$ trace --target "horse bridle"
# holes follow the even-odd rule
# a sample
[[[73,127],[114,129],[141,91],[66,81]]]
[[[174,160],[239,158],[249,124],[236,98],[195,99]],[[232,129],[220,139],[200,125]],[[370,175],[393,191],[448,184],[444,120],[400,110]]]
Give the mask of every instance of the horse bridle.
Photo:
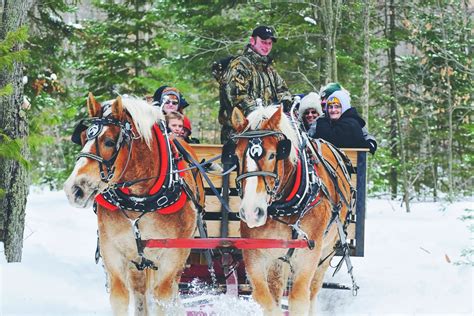
[[[256,130],[254,131],[246,131],[242,133],[231,136],[231,140],[223,147],[222,161],[224,164],[228,163],[237,165],[238,175],[235,181],[237,190],[240,197],[243,195],[241,182],[245,179],[251,177],[263,177],[266,192],[270,197],[270,202],[279,198],[277,196],[280,185],[280,178],[278,174],[278,160],[283,160],[289,157],[291,149],[291,141],[287,138],[285,134],[279,131],[267,130]],[[238,164],[238,160],[235,154],[235,140],[244,138],[250,139],[243,155],[243,163],[248,155],[254,160],[259,169],[258,161],[263,157],[264,151],[262,138],[270,136],[277,137],[279,140],[277,145],[276,160],[275,166],[273,172],[260,170],[247,172],[243,173],[243,166],[245,163],[242,164],[242,170]],[[268,184],[266,178],[267,176],[276,179],[272,189]]]
[[[100,118],[93,118],[86,120],[92,124],[87,128],[86,133],[87,141],[94,140],[99,136],[104,126],[113,125],[120,127],[120,133],[118,137],[114,151],[110,159],[106,160],[100,154],[98,141],[95,140],[96,154],[79,152],[77,159],[83,157],[92,159],[97,161],[99,165],[100,177],[103,182],[108,183],[113,178],[115,170],[115,162],[121,149],[122,149],[124,144],[128,144],[129,154],[127,165],[130,158],[132,134],[132,126],[129,121],[121,121],[111,117],[104,117]],[[106,173],[105,174],[103,166],[105,166]],[[82,123],[81,121],[82,126],[87,126]]]

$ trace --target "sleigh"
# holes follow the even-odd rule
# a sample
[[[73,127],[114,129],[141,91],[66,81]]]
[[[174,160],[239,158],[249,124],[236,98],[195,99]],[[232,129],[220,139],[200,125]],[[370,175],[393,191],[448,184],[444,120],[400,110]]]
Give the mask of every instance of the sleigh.
[[[89,93],[88,104],[89,118],[77,125],[71,140],[83,146],[73,171],[64,185],[70,204],[83,208],[93,205],[98,217],[99,234],[96,258],[102,257],[110,283],[112,309],[119,314],[129,309],[129,293],[133,293],[136,311],[149,306],[166,312],[167,304],[172,303],[178,295],[192,292],[189,285],[199,280],[210,285],[212,289],[232,295],[252,294],[255,301],[269,314],[281,312],[280,302],[286,293],[290,293],[288,309],[294,314],[311,314],[318,291],[323,285],[324,274],[336,254],[343,257],[336,266],[336,273],[345,262],[353,287],[326,283],[326,287],[350,289],[356,294],[358,287],[353,277],[350,256],[363,256],[366,183],[366,150],[345,149],[345,154],[328,142],[321,140],[311,140],[296,127],[295,119],[290,120],[279,106],[262,107],[245,117],[238,108],[233,111],[232,122],[235,133],[226,145],[189,145],[182,139],[168,135],[162,117],[157,124],[155,118],[162,115],[159,110],[133,98],[120,98],[100,105]],[[212,161],[223,164],[224,174],[209,174],[204,167]],[[157,304],[148,295],[152,290]]]
[[[211,183],[204,181],[206,196],[205,212],[202,217],[206,231],[206,238],[202,237],[197,230],[194,240],[179,240],[153,243],[149,241],[148,247],[183,247],[192,248],[191,254],[181,277],[180,292],[184,294],[189,293],[191,285],[195,280],[216,287],[219,292],[235,295],[245,296],[251,294],[251,286],[247,277],[241,251],[243,249],[262,248],[304,248],[309,246],[304,240],[261,239],[245,239],[240,236],[240,220],[237,211],[239,207],[240,199],[237,192],[236,181],[237,174],[234,170],[227,177],[210,173],[207,174]],[[356,196],[355,213],[351,216],[350,223],[347,228],[347,241],[350,248],[350,255],[354,257],[364,257],[367,168],[367,149],[359,148],[346,148],[342,150],[351,161],[354,167],[351,176],[351,184],[356,190]],[[222,145],[210,144],[193,144],[192,146],[200,160],[212,160],[222,154]],[[355,290],[349,286],[333,283],[324,283],[323,288]],[[189,315],[193,315],[196,306],[190,301]],[[217,197],[211,186],[215,187],[221,196]],[[228,207],[223,207],[222,198]],[[338,257],[343,254],[337,252]],[[214,161],[221,164],[220,160]],[[230,166],[224,166],[226,170]]]

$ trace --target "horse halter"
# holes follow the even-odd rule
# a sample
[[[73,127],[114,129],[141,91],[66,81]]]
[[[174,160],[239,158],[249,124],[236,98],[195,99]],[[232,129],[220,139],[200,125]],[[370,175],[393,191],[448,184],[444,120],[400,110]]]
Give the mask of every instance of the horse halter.
[[[120,151],[124,144],[128,144],[130,154],[131,141],[132,137],[132,127],[129,121],[123,122],[114,118],[108,117],[104,117],[100,118],[93,118],[86,121],[92,124],[87,128],[86,133],[87,141],[95,140],[96,154],[86,153],[80,152],[77,157],[77,159],[82,157],[94,159],[99,163],[100,177],[103,182],[108,183],[113,178],[115,170],[115,165],[114,165]],[[100,155],[99,145],[97,139],[103,129],[103,126],[114,125],[120,127],[120,132],[111,158],[107,160]],[[79,133],[83,131],[87,125],[86,126],[82,120],[74,132],[73,137],[73,142],[75,134],[77,140],[77,128],[82,129]],[[103,165],[106,167],[107,174],[104,173]]]
[[[277,172],[278,164],[278,160],[283,160],[289,157],[291,149],[291,141],[287,138],[285,134],[279,131],[267,130],[259,130],[255,131],[246,131],[240,134],[233,135],[228,143],[223,146],[223,151],[221,161],[225,164],[233,164],[237,165],[237,169],[239,174],[236,179],[236,187],[240,198],[243,195],[241,183],[244,179],[251,177],[263,177],[267,194],[270,196],[271,200],[275,200],[280,184],[280,179]],[[243,160],[248,153],[258,167],[258,162],[263,156],[265,151],[263,147],[263,138],[264,138],[270,136],[274,136],[279,138],[277,146],[276,158],[277,162],[275,165],[273,172],[260,170],[247,172],[243,173],[243,166],[241,171],[238,165],[238,159],[235,153],[236,144],[233,140],[240,139],[249,139],[248,144],[243,156]],[[267,176],[274,178],[276,183],[271,189],[266,180]]]

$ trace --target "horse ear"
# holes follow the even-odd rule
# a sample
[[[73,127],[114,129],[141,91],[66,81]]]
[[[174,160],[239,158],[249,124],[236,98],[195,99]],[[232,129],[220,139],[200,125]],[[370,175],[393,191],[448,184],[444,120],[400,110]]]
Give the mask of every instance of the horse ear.
[[[118,96],[115,101],[112,105],[112,116],[117,119],[121,121],[124,117],[124,112],[122,100],[121,96]]]
[[[248,121],[240,109],[236,107],[234,107],[231,118],[231,122],[234,129],[235,130],[239,133],[243,131],[247,126],[248,125]]]
[[[279,128],[280,121],[283,114],[282,109],[283,109],[282,106],[280,106],[271,117],[262,124],[262,129],[274,130],[278,130]]]
[[[90,117],[100,117],[102,113],[102,108],[100,103],[96,101],[92,93],[90,92],[89,91],[87,102],[87,106]]]

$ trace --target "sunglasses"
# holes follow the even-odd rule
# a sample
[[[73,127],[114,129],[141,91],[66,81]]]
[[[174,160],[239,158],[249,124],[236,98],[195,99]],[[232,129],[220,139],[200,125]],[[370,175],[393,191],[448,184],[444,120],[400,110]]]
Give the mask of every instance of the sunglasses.
[[[168,104],[177,105],[180,103],[177,101],[166,100],[168,101],[164,102],[164,104]]]
[[[318,112],[315,110],[310,110],[308,111],[307,111],[303,114],[305,115],[309,115],[310,114],[314,115],[318,115]]]

